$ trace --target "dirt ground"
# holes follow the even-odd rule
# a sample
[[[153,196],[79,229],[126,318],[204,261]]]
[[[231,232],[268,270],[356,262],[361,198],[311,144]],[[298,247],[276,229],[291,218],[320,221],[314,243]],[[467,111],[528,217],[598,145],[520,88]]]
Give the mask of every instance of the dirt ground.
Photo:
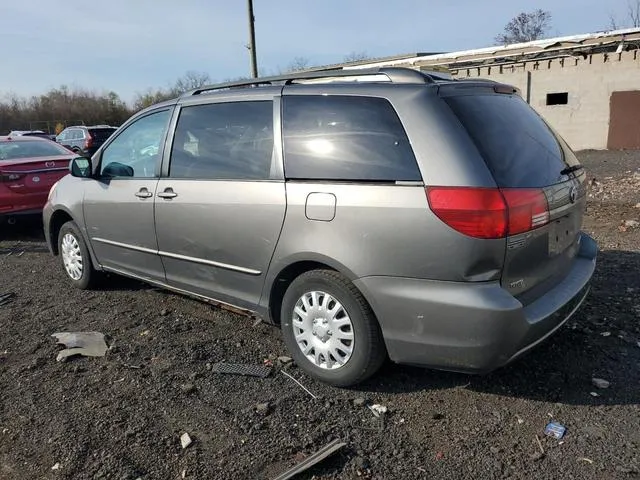
[[[210,365],[221,361],[256,364],[287,353],[276,328],[192,300],[114,276],[100,291],[84,292],[69,289],[57,260],[47,253],[37,221],[0,229],[0,293],[15,292],[13,302],[0,307],[0,479],[271,479],[336,438],[347,446],[298,478],[453,479],[465,478],[610,479],[640,476],[640,230],[626,220],[640,220],[640,153],[584,152],[579,156],[588,168],[591,185],[585,229],[597,239],[601,249],[591,295],[579,313],[553,337],[516,363],[486,376],[468,376],[387,364],[377,377],[354,389],[334,389],[309,378],[293,365],[286,370],[316,396],[316,400],[277,369],[266,379],[214,374]],[[56,363],[57,347],[50,334],[61,331],[100,331],[111,337],[112,347],[104,358],[78,358]],[[545,425],[552,420],[568,428],[561,441],[544,436]],[[388,407],[383,423],[374,417],[365,402]],[[594,376],[611,382],[608,389],[599,389],[591,383]],[[187,432],[194,442],[183,450],[179,436]]]

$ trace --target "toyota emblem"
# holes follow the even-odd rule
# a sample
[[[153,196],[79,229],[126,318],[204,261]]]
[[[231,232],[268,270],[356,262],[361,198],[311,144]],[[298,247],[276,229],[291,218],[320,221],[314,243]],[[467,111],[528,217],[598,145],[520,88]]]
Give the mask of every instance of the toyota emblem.
[[[55,167],[55,162],[51,161],[47,161],[45,164],[45,165],[47,168],[51,168]]]
[[[569,193],[569,198],[571,203],[575,203],[577,199],[577,188],[574,186],[572,186]]]

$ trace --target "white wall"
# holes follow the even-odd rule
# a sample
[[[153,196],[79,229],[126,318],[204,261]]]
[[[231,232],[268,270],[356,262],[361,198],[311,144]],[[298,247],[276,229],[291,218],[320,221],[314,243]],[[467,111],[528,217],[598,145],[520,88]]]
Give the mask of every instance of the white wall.
[[[640,51],[618,53],[589,55],[585,60],[582,56],[548,61],[532,62],[506,67],[488,67],[465,69],[451,72],[455,76],[466,76],[487,78],[513,85],[520,89],[525,99],[527,94],[527,71],[531,72],[531,105],[561,134],[574,150],[606,148],[609,125],[609,103],[612,92],[617,91],[640,90]],[[546,94],[568,92],[568,105],[546,106]]]

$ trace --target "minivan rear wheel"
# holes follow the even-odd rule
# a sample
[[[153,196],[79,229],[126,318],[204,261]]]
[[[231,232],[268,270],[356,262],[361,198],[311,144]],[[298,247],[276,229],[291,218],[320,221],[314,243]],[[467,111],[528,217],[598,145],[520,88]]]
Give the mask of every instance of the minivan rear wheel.
[[[380,368],[386,357],[386,351],[379,325],[371,308],[355,285],[338,272],[327,270],[314,270],[305,273],[296,278],[288,288],[283,299],[281,314],[281,324],[284,340],[292,356],[300,368],[312,376],[322,381],[338,386],[350,386],[361,382],[372,375]]]
[[[94,268],[87,248],[78,227],[75,222],[69,221],[64,224],[59,231],[58,240],[58,251],[60,255],[62,266],[69,280],[76,288],[83,289],[90,289],[97,283],[99,274]]]

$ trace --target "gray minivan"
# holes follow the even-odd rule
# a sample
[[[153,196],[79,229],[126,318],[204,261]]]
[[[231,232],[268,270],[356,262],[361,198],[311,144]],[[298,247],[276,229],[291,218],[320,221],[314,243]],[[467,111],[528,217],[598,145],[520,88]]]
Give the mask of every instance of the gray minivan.
[[[515,88],[484,80],[453,80],[447,76],[399,68],[304,73],[203,87],[135,114],[90,159],[78,158],[70,162],[71,173],[53,187],[43,213],[45,233],[52,254],[59,255],[71,284],[84,289],[92,287],[102,271],[121,274],[259,316],[281,327],[284,340],[297,364],[309,374],[333,385],[350,386],[374,374],[384,360],[463,372],[486,372],[508,363],[553,333],[575,312],[586,297],[598,252],[594,240],[580,231],[586,199],[586,174],[569,147],[523,100]]]

